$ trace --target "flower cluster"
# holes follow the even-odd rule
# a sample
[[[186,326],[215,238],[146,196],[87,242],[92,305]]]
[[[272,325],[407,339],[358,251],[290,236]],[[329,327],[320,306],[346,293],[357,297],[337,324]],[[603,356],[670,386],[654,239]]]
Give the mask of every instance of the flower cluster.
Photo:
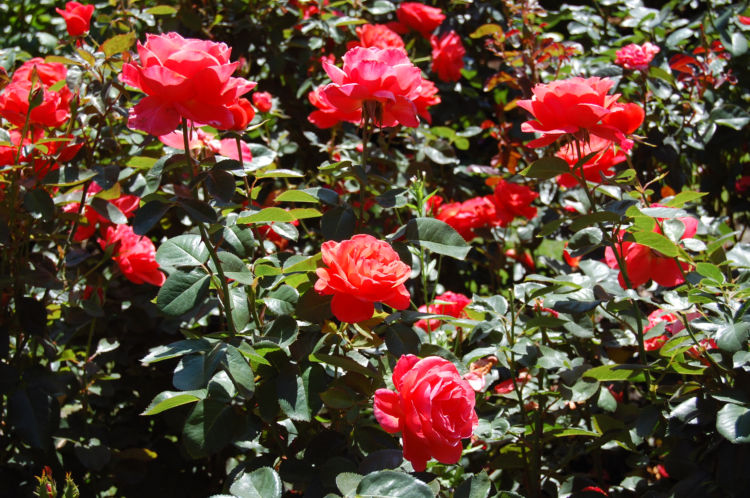
[[[392,380],[395,390],[379,389],[375,392],[374,413],[380,425],[390,434],[401,432],[404,458],[410,461],[416,472],[424,471],[428,460],[433,457],[442,463],[453,464],[459,461],[463,448],[460,440],[470,437],[478,424],[478,418],[475,409],[475,394],[470,384],[462,378],[452,363],[440,357],[432,356],[421,359],[412,355],[402,355],[393,370]]]
[[[139,63],[127,63],[123,67],[120,79],[125,83],[148,94],[130,112],[128,126],[157,136],[169,133],[176,129],[182,119],[213,126],[220,129],[243,129],[255,113],[248,100],[240,97],[255,87],[255,83],[231,76],[240,63],[229,60],[231,50],[226,44],[194,39],[186,39],[175,32],[162,35],[148,35],[145,44],[138,43]]]
[[[102,233],[114,224],[100,214],[89,204],[85,204],[82,210],[83,219],[79,223],[73,236],[73,241],[80,242],[89,238],[96,233],[96,227],[98,224]],[[115,207],[127,218],[131,218],[140,204],[140,199],[137,195],[122,194],[118,198],[107,201]],[[80,202],[73,202],[63,206],[63,211],[69,213],[78,213],[81,209]],[[92,197],[103,190],[97,183],[92,183],[86,193],[86,197]]]

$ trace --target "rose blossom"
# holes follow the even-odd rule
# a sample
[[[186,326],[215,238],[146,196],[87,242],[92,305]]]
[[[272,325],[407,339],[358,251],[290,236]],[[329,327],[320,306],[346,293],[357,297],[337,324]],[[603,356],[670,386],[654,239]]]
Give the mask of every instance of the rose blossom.
[[[120,225],[116,227],[108,226],[104,239],[99,239],[100,246],[105,249],[110,246],[117,245],[112,259],[116,261],[123,275],[132,282],[138,284],[149,283],[160,287],[167,277],[159,271],[159,266],[155,258],[156,249],[152,241],[146,237],[136,235],[131,227],[127,225]]]
[[[403,283],[410,278],[411,269],[399,259],[398,255],[389,244],[368,235],[360,234],[342,242],[328,241],[321,246],[322,259],[327,268],[319,268],[315,271],[319,279],[315,284],[315,290],[322,295],[333,295],[331,306],[332,312],[340,321],[354,323],[372,318],[375,302],[382,302],[396,309],[406,309],[410,303],[410,295]]]
[[[390,434],[401,432],[404,458],[410,462],[417,472],[425,471],[427,460],[433,457],[442,463],[454,464],[459,461],[462,451],[461,439],[470,437],[478,423],[478,418],[474,409],[475,395],[469,383],[461,377],[452,363],[440,357],[432,356],[422,359],[412,355],[402,355],[393,370],[392,380],[396,390],[378,389],[375,394],[374,415],[381,426]]]
[[[431,116],[429,113],[427,108],[440,103],[442,99],[437,95],[438,89],[433,82],[422,78],[420,93],[412,100],[417,110],[418,115],[424,119],[431,125]]]
[[[56,12],[64,18],[68,34],[72,37],[78,37],[88,33],[90,26],[90,20],[94,9],[94,5],[85,5],[75,1],[70,1],[65,4],[65,9],[55,8]]]
[[[618,235],[618,241],[616,247],[621,257],[625,261],[628,277],[633,288],[646,283],[652,279],[664,287],[673,287],[684,282],[683,271],[689,271],[690,266],[683,262],[678,263],[674,258],[665,256],[658,252],[644,245],[633,242],[622,240],[626,231],[622,230]],[[692,238],[697,231],[698,219],[691,217],[676,218],[685,225],[685,230],[680,239]],[[619,269],[619,265],[612,247],[605,248],[605,261],[610,268]],[[626,284],[621,271],[618,278],[621,287],[626,288]],[[652,231],[660,233],[658,225]],[[658,204],[654,204],[650,207],[664,207]],[[664,221],[659,218],[659,222]]]
[[[319,128],[324,129],[332,127],[343,121],[355,123],[360,123],[362,116],[361,109],[357,109],[348,112],[344,112],[331,104],[322,92],[325,85],[321,85],[308,93],[308,99],[312,105],[318,109],[312,112],[308,117],[308,121]]]
[[[89,238],[96,232],[96,226],[98,222],[103,232],[109,226],[114,224],[102,216],[90,205],[86,204],[83,209],[82,214],[86,223],[79,223],[72,239],[76,242],[80,242]],[[122,194],[118,198],[107,201],[119,209],[126,218],[130,218],[134,215],[140,204],[140,197],[128,194]],[[67,213],[78,213],[80,206],[80,202],[72,202],[62,207],[63,211]],[[87,191],[87,197],[93,196],[103,190],[97,183],[92,183]]]
[[[594,136],[587,142],[581,141],[569,143],[564,146],[557,152],[556,156],[566,161],[571,169],[571,173],[557,176],[557,183],[562,187],[571,188],[579,185],[580,173],[581,169],[576,167],[579,159],[578,154],[578,148],[583,158],[595,152],[597,153],[583,164],[583,177],[588,181],[598,183],[602,181],[601,174],[608,177],[614,175],[613,167],[625,161],[627,156],[611,142]]]
[[[664,322],[669,323],[679,319],[676,315],[664,311],[660,309],[656,309],[649,314],[647,318],[648,323],[643,329],[643,334],[644,336],[659,323]],[[668,339],[667,334],[664,334],[644,340],[644,349],[647,351],[659,350]]]
[[[632,43],[616,51],[616,55],[615,64],[629,70],[634,70],[645,71],[656,54],[660,52],[660,48],[649,42],[647,42],[642,45]]]
[[[147,35],[146,44],[138,43],[139,64],[130,62],[124,65],[120,78],[124,83],[139,89],[148,95],[130,110],[129,127],[142,130],[157,136],[167,134],[175,129],[183,118],[202,124],[208,124],[220,129],[229,129],[235,127],[235,116],[229,108],[236,104],[241,96],[254,88],[256,84],[241,78],[230,77],[240,63],[229,60],[231,50],[226,44],[194,39],[186,39],[175,32],[161,35]]]
[[[399,5],[396,13],[399,23],[409,28],[419,32],[424,38],[428,38],[433,31],[444,21],[445,17],[441,9],[427,6],[417,2],[404,2]]]
[[[430,39],[432,50],[432,71],[438,74],[439,79],[445,82],[453,82],[457,81],[462,77],[460,72],[464,65],[463,58],[466,52],[459,36],[454,30],[439,37],[432,35]]]
[[[252,101],[256,108],[261,112],[268,112],[273,108],[272,95],[268,92],[256,92],[252,94]]]
[[[624,136],[639,127],[643,119],[643,111],[635,104],[617,104],[619,94],[607,94],[614,84],[612,80],[595,77],[587,78],[574,77],[568,79],[554,81],[548,84],[538,84],[534,86],[532,99],[519,101],[518,105],[532,114],[535,119],[522,123],[522,131],[540,133],[542,136],[528,143],[528,147],[545,147],[567,134],[573,135],[576,139],[583,140],[585,133],[618,143],[624,150],[630,150],[633,142]]]
[[[62,63],[46,63],[40,58],[32,58],[17,69],[14,74],[9,85],[5,87],[0,95],[0,115],[14,125],[23,128],[28,114],[29,124],[48,127],[58,127],[67,121],[70,115],[70,102],[73,95],[69,88],[65,84],[58,91],[49,91],[50,87],[66,79],[67,69]],[[32,73],[36,70],[38,84],[33,90],[43,92],[42,102],[31,110],[29,115],[29,96],[32,89]]]
[[[492,225],[497,219],[495,206],[493,197],[489,196],[473,198],[463,202],[457,202],[441,205],[438,210],[437,219],[446,223],[456,230],[465,240],[469,241],[476,237],[475,230]]]
[[[435,297],[435,302],[429,305],[421,305],[417,310],[424,313],[447,315],[458,318],[462,315],[464,309],[472,300],[463,294],[448,291]],[[428,332],[434,330],[440,326],[440,320],[436,319],[420,319],[414,325]]]
[[[390,48],[395,48],[405,50],[402,38],[395,32],[386,25],[378,24],[364,24],[355,28],[359,42],[353,42],[346,48],[351,48],[355,46],[368,47],[374,47],[383,49]]]
[[[527,219],[533,219],[537,214],[537,209],[530,204],[540,195],[527,187],[500,179],[499,183],[496,185],[493,198],[496,210],[496,214],[497,218],[494,224],[502,227],[506,227],[517,217],[523,217]]]
[[[413,65],[403,50],[391,48],[386,49],[355,47],[344,54],[342,69],[323,61],[323,67],[333,82],[325,86],[320,92],[330,105],[345,115],[357,111],[368,110],[375,124],[381,127],[391,127],[400,124],[410,127],[418,127],[417,109],[413,101],[420,96],[422,79],[420,69]]]

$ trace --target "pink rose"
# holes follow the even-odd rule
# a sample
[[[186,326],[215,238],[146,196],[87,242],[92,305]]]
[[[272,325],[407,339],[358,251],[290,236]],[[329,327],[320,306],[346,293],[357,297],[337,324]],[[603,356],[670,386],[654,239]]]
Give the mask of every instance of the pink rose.
[[[362,116],[361,109],[344,112],[331,104],[322,92],[324,86],[319,86],[308,93],[308,99],[312,105],[318,109],[312,112],[308,117],[308,121],[319,128],[324,129],[332,127],[343,121],[355,123],[360,123]]]
[[[64,18],[68,34],[72,37],[78,37],[88,33],[90,26],[90,22],[94,9],[94,5],[85,5],[75,1],[70,1],[66,3],[64,10],[56,8],[56,12]]]
[[[660,52],[660,48],[649,42],[647,42],[642,45],[632,43],[616,51],[616,55],[615,64],[629,70],[636,70],[643,71],[647,70],[650,63],[656,54]]]
[[[131,227],[127,225],[119,225],[115,227],[107,227],[105,238],[98,241],[105,250],[108,246],[116,245],[112,259],[116,261],[123,275],[132,282],[138,284],[149,283],[160,287],[166,279],[165,275],[159,271],[159,266],[155,258],[156,249],[152,241],[145,237],[136,235]]]
[[[199,157],[209,157],[217,154],[238,161],[240,160],[236,143],[236,140],[229,138],[218,140],[213,134],[197,128],[192,130],[189,139],[189,145],[191,152]],[[184,137],[182,131],[174,131],[174,132],[157,137],[164,144],[180,150],[184,150]],[[241,140],[242,162],[248,162],[252,160],[252,153],[247,143]]]
[[[322,244],[321,250],[323,263],[328,267],[315,270],[319,279],[315,285],[315,290],[322,295],[333,295],[331,306],[332,312],[340,321],[354,323],[367,320],[373,316],[375,302],[382,302],[396,309],[406,309],[410,303],[410,294],[403,283],[410,278],[411,268],[401,261],[398,255],[387,242],[376,239],[370,235],[360,234],[342,242],[328,241]]]
[[[420,69],[413,65],[404,51],[400,49],[390,48],[386,49],[354,47],[343,55],[343,68],[324,62],[323,67],[333,82],[327,85],[320,91],[330,105],[345,115],[367,108],[376,124],[381,127],[391,127],[400,124],[410,127],[418,127],[417,109],[414,101],[420,96],[422,79]]]
[[[147,35],[146,44],[138,43],[139,64],[129,63],[124,65],[120,78],[124,83],[139,89],[148,95],[130,110],[129,127],[142,130],[157,136],[166,134],[177,128],[183,118],[199,123],[213,126],[220,129],[235,129],[235,115],[229,107],[237,104],[240,97],[254,88],[256,84],[241,78],[230,77],[240,62],[231,63],[229,58],[231,50],[226,44],[194,39],[186,39],[175,32],[162,35]]]
[[[464,65],[463,58],[466,52],[459,36],[455,31],[452,31],[439,37],[433,34],[430,40],[432,48],[432,71],[438,74],[439,79],[445,82],[453,82],[457,81],[462,77],[460,72]]]
[[[419,32],[424,38],[428,38],[433,31],[444,21],[445,17],[441,9],[427,6],[417,2],[402,2],[399,6],[396,12],[397,17],[400,24],[414,30]]]
[[[392,379],[396,390],[378,389],[375,394],[374,415],[381,426],[390,434],[402,432],[404,458],[410,461],[416,471],[424,471],[428,460],[433,457],[442,463],[454,464],[459,461],[462,451],[461,439],[470,437],[478,424],[478,418],[474,409],[475,395],[471,385],[461,377],[454,365],[445,359],[433,356],[421,359],[413,355],[403,355],[398,361],[393,371]]]

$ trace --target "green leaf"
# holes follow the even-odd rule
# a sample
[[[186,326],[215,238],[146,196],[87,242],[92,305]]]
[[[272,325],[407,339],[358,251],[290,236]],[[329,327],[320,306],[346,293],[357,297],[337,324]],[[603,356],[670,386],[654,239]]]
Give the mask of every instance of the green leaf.
[[[366,475],[360,482],[356,490],[356,496],[363,498],[381,498],[385,497],[400,498],[433,498],[433,494],[431,488],[426,484],[414,477],[408,474],[391,470],[384,470]]]
[[[312,208],[296,208],[289,211],[292,216],[296,219],[305,219],[318,217],[322,216],[322,213],[316,209]]]
[[[242,216],[236,219],[236,223],[241,224],[260,223],[283,222],[292,222],[296,220],[293,214],[284,209],[276,207],[263,208],[258,212],[248,216]]]
[[[354,233],[356,226],[356,219],[353,210],[348,207],[339,206],[328,210],[323,216],[321,220],[321,232],[326,240],[342,241],[350,238]]]
[[[715,282],[719,283],[723,283],[726,281],[724,275],[718,267],[710,263],[701,262],[696,264],[696,271],[700,274]]]
[[[257,179],[274,178],[302,178],[305,176],[301,173],[293,170],[285,169],[275,169],[273,170],[269,170],[257,173],[256,176]]]
[[[209,285],[209,276],[201,269],[196,268],[189,272],[177,271],[168,276],[165,282],[158,293],[156,303],[158,308],[166,314],[174,316],[179,316],[195,308],[208,293]]]
[[[130,32],[128,33],[116,35],[108,39],[101,44],[100,48],[107,58],[108,58],[116,54],[128,51],[136,41],[136,32]]]
[[[603,241],[603,235],[601,230],[596,227],[588,227],[580,230],[572,236],[568,244],[568,249],[573,250],[586,249],[590,251],[597,247]]]
[[[157,5],[146,10],[145,13],[153,15],[172,15],[177,13],[177,9],[171,6],[165,5]]]
[[[608,381],[639,380],[642,376],[644,367],[642,365],[630,364],[615,364],[613,365],[604,365],[587,370],[583,375],[583,377],[593,378],[599,381]]]
[[[248,363],[244,356],[238,349],[231,345],[227,345],[224,357],[222,359],[222,364],[228,374],[236,387],[245,397],[252,397],[255,388],[254,375],[251,367]]]
[[[653,249],[668,257],[676,257],[678,254],[678,248],[675,244],[662,234],[656,232],[642,231],[633,233],[634,240],[638,243]]]
[[[154,200],[148,202],[139,208],[135,213],[132,224],[134,232],[138,235],[146,235],[147,232],[160,221],[172,206],[172,204]]]
[[[377,378],[377,374],[373,370],[361,365],[352,359],[347,357],[330,355],[319,353],[309,355],[309,360],[313,362],[324,363],[341,368],[347,371],[355,372],[371,378]]]
[[[275,161],[276,153],[267,147],[256,143],[248,144],[252,155],[252,161],[248,163],[245,163],[245,171],[251,172],[269,165]]]
[[[287,190],[277,196],[274,200],[276,202],[290,202],[313,203],[318,203],[321,201],[313,195],[307,192],[299,190]]]
[[[205,352],[210,349],[211,343],[205,339],[188,339],[174,342],[168,345],[160,346],[151,349],[148,355],[141,359],[141,363],[145,365],[162,361],[194,353]]]
[[[607,211],[602,211],[581,216],[572,221],[570,225],[570,229],[575,232],[577,232],[582,229],[601,222],[610,222],[615,223],[619,221],[620,217],[618,214]]]
[[[199,223],[216,223],[217,217],[215,210],[208,203],[194,199],[180,199],[177,204],[184,209],[192,221]]]
[[[716,341],[720,350],[732,353],[743,350],[747,347],[748,336],[750,338],[750,323],[746,322],[739,322],[737,323],[728,323],[719,328],[716,335]]]
[[[469,478],[461,483],[455,491],[454,498],[486,498],[491,490],[491,480],[485,471],[482,472]]]
[[[185,266],[189,267],[202,265],[208,260],[209,252],[206,246],[199,235],[195,234],[184,234],[167,240],[160,245],[156,253],[156,261],[163,267],[176,267]]]
[[[105,219],[110,222],[116,224],[127,224],[127,218],[117,206],[100,197],[96,197],[91,201],[91,205],[94,210]]]
[[[497,33],[503,34],[503,30],[501,26],[497,24],[484,24],[478,28],[470,34],[470,38],[478,38],[489,35],[493,35]]]
[[[236,412],[231,404],[221,401],[214,400],[209,398],[198,402],[189,415],[183,428],[183,440],[188,453],[195,458],[203,457],[216,452],[228,445],[241,430],[245,430],[244,418]]]
[[[154,415],[173,408],[186,404],[195,402],[205,398],[206,394],[206,389],[201,389],[190,391],[165,391],[158,394],[140,415],[147,416]]]
[[[280,498],[282,494],[282,483],[277,473],[272,469],[268,467],[262,467],[250,473],[243,472],[233,483],[230,488],[230,492],[237,498]]]
[[[405,235],[407,240],[415,245],[423,247],[435,253],[444,255],[463,260],[471,249],[471,247],[456,230],[451,227],[445,222],[431,218],[417,218],[409,221],[406,225]]]
[[[292,371],[284,371],[276,378],[276,384],[279,406],[286,415],[293,420],[304,421],[311,421],[311,416],[307,394],[303,380],[301,376],[297,375]]]
[[[687,190],[681,192],[664,204],[668,207],[677,208],[682,208],[685,204],[696,200],[708,194],[706,193]]]
[[[396,8],[392,2],[385,0],[375,0],[370,7],[365,7],[371,14],[376,15],[383,15],[389,12],[396,10]]]
[[[740,132],[750,121],[750,113],[737,106],[726,104],[724,106],[713,109],[708,118],[717,124],[729,127]]]
[[[344,472],[336,475],[336,484],[343,497],[348,497],[354,494],[359,483],[363,478],[363,476],[359,474],[348,472]]]
[[[719,410],[716,417],[716,428],[721,435],[734,444],[750,442],[750,408],[738,404],[728,403]]]
[[[543,157],[533,163],[527,168],[520,172],[521,175],[542,180],[548,179],[564,173],[570,173],[570,167],[565,160],[555,157]]]
[[[49,194],[43,189],[40,188],[28,191],[24,194],[23,201],[24,208],[35,218],[47,220],[51,219],[54,213],[54,203]]]

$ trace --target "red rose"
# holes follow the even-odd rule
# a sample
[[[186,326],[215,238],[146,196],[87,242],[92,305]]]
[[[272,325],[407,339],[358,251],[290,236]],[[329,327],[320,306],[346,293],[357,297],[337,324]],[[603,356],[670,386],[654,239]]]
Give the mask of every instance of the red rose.
[[[360,42],[354,42],[348,48],[355,46],[368,47],[374,47],[383,49],[388,48],[395,48],[404,50],[404,42],[400,36],[386,25],[378,24],[366,24],[356,27],[356,32]]]
[[[418,126],[417,110],[414,100],[421,96],[421,70],[413,65],[404,50],[392,48],[386,49],[355,47],[344,54],[342,68],[324,62],[323,67],[333,82],[325,86],[320,92],[331,106],[344,114],[361,111],[368,103],[372,113],[371,117],[379,127],[392,127],[400,124],[410,127]]]
[[[438,74],[439,79],[445,82],[453,82],[457,81],[462,77],[460,72],[464,65],[463,58],[466,52],[459,36],[454,30],[438,38],[435,34],[431,36],[430,41],[432,48],[432,71]]]
[[[138,284],[149,283],[160,287],[166,279],[165,275],[159,271],[159,266],[155,258],[156,249],[152,241],[145,237],[136,235],[131,227],[127,225],[119,225],[115,227],[108,227],[104,239],[99,239],[99,244],[104,248],[117,244],[113,257],[125,277],[132,282]]]
[[[369,235],[360,234],[342,242],[328,241],[321,246],[322,259],[327,268],[318,268],[316,272],[319,278],[315,285],[315,290],[321,295],[333,295],[331,306],[333,313],[339,321],[354,323],[372,318],[375,302],[382,302],[396,309],[406,309],[410,303],[410,295],[403,283],[410,278],[411,269],[399,259],[398,255],[388,243],[379,240]]]
[[[501,179],[496,186],[494,193],[494,201],[497,218],[494,224],[505,227],[512,222],[515,217],[523,217],[527,219],[533,219],[537,214],[537,209],[530,204],[540,195],[525,186],[505,181]]]
[[[85,219],[85,223],[79,223],[73,238],[74,241],[80,242],[89,238],[96,232],[96,224],[99,224],[103,233],[107,226],[112,226],[112,223],[98,213],[92,206],[88,204],[84,206],[82,213]],[[108,201],[119,209],[126,218],[130,218],[134,215],[140,204],[140,197],[128,194],[124,194],[115,199]],[[67,213],[77,213],[80,207],[80,202],[72,202],[62,207],[63,211]],[[87,197],[93,196],[103,190],[97,183],[92,183],[87,191]]]
[[[441,100],[440,96],[437,95],[438,89],[433,82],[423,79],[421,85],[421,89],[418,95],[413,100],[413,102],[416,107],[418,115],[431,124],[431,116],[428,111],[428,107],[439,104]]]
[[[464,308],[471,303],[471,299],[464,295],[459,293],[455,293],[448,291],[435,297],[435,302],[429,305],[423,305],[418,308],[419,311],[425,313],[446,315],[458,318],[462,315]],[[434,319],[426,320],[421,318],[414,325],[428,332],[434,330],[440,326],[440,320]]]
[[[186,39],[175,32],[162,35],[147,35],[146,44],[137,43],[140,64],[128,63],[124,65],[120,78],[124,83],[139,89],[148,95],[130,110],[129,127],[142,130],[157,136],[166,134],[177,128],[182,118],[221,129],[236,129],[235,115],[230,108],[237,103],[240,97],[254,88],[256,84],[241,78],[230,77],[240,62],[231,63],[229,59],[231,50],[226,44],[194,39]]]
[[[255,116],[255,110],[248,100],[245,98],[239,98],[237,102],[227,107],[233,116],[233,125],[227,128],[228,129],[238,131],[244,131],[253,119]]]
[[[415,2],[405,2],[400,4],[396,12],[399,23],[409,28],[419,32],[423,37],[428,38],[433,31],[444,21],[445,17],[440,8],[431,7]]]
[[[600,175],[611,176],[615,173],[612,168],[626,160],[626,154],[611,142],[594,136],[587,142],[574,142],[566,144],[555,155],[565,160],[571,168],[571,173],[558,176],[557,181],[558,185],[568,188],[579,186],[580,168],[574,168],[579,160],[578,152],[580,146],[580,154],[584,157],[594,152],[599,152],[583,165],[583,176],[587,181],[599,183],[603,180]]]
[[[94,9],[94,5],[85,5],[75,1],[68,1],[65,6],[65,10],[58,8],[55,9],[57,13],[61,15],[65,21],[68,34],[72,37],[78,37],[83,35],[89,31],[90,20]]]
[[[643,329],[643,335],[644,335],[659,323],[664,322],[670,323],[680,319],[675,315],[664,311],[660,309],[656,309],[649,314],[647,318],[648,322],[646,326]],[[668,340],[667,334],[664,334],[644,340],[644,349],[647,351],[652,351],[660,349],[663,344]]]
[[[660,52],[660,48],[650,42],[646,42],[642,46],[632,43],[616,51],[616,55],[615,64],[629,70],[636,70],[643,71],[647,70],[650,63],[656,54]]]
[[[318,109],[308,116],[308,120],[313,124],[319,128],[324,129],[332,127],[343,121],[355,123],[360,123],[362,115],[361,108],[346,112],[342,111],[331,104],[322,92],[325,84],[316,88],[308,93],[308,101]]]
[[[618,236],[619,242],[615,244],[617,250],[626,265],[627,273],[631,284],[634,288],[647,282],[652,279],[660,285],[667,287],[673,287],[684,282],[683,271],[689,271],[690,266],[685,263],[678,263],[674,258],[665,256],[647,246],[633,242],[623,240],[625,231],[621,230]],[[680,239],[692,238],[697,230],[698,220],[692,217],[677,218],[686,226]],[[619,265],[612,247],[606,247],[605,252],[605,262],[612,268],[619,269]],[[621,287],[627,288],[621,271],[618,278]],[[659,233],[658,225],[654,227],[654,231]],[[663,207],[658,204],[654,204],[650,207]]]
[[[475,394],[470,384],[460,376],[455,366],[445,359],[433,356],[422,359],[412,355],[403,355],[398,361],[391,376],[396,390],[378,389],[375,394],[374,414],[380,425],[389,433],[402,432],[404,458],[410,461],[416,471],[424,471],[428,460],[433,457],[442,463],[454,464],[459,461],[462,451],[461,439],[470,437],[479,422],[475,410]]]
[[[585,133],[618,143],[623,149],[628,150],[632,147],[632,141],[624,136],[638,128],[643,117],[636,123],[638,113],[636,104],[621,105],[616,103],[620,94],[609,95],[608,92],[614,84],[612,80],[595,77],[587,78],[574,77],[564,80],[560,80],[534,86],[532,99],[519,101],[518,105],[532,114],[535,119],[522,123],[522,132],[539,132],[542,136],[528,143],[528,147],[545,147],[567,134],[573,135],[577,140],[583,140]],[[612,113],[618,113],[613,117],[607,116]]]
[[[42,103],[32,109],[29,118],[29,124],[50,127],[58,127],[67,121],[70,115],[70,102],[73,95],[69,88],[64,84],[58,91],[50,91],[49,87],[61,81],[65,81],[67,70],[64,65],[57,63],[46,63],[40,58],[32,58],[16,70],[9,84],[0,95],[0,115],[11,123],[19,127],[24,126],[29,109],[29,95],[32,90],[32,76],[35,67],[38,79],[37,85],[32,91],[43,93]]]
[[[256,92],[252,94],[252,101],[254,106],[261,112],[268,112],[272,109],[273,105],[272,100],[272,95],[268,92]]]
[[[488,226],[494,223],[497,218],[495,205],[491,196],[483,196],[470,199],[464,202],[457,202],[440,205],[436,219],[443,221],[456,230],[464,239],[468,241],[476,237],[475,230]]]

